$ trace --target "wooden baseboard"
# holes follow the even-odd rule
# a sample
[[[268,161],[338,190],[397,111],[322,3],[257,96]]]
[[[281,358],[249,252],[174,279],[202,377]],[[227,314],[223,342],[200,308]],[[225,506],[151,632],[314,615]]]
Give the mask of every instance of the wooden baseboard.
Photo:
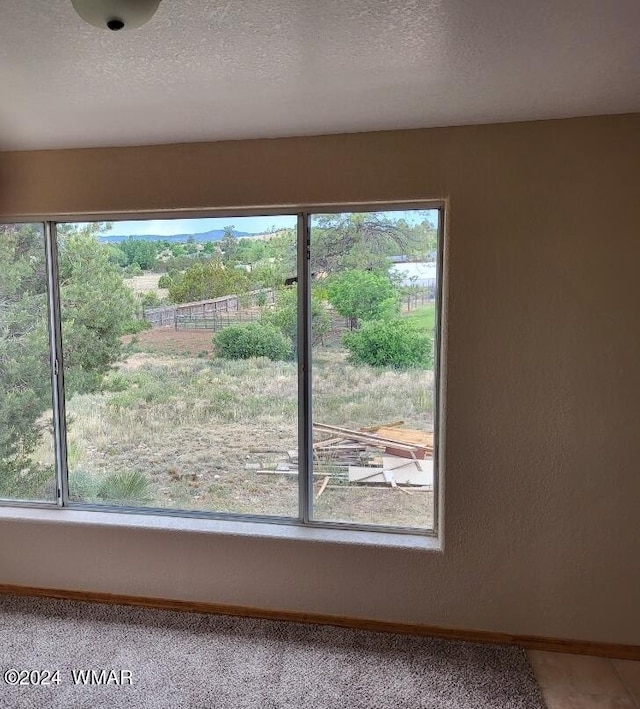
[[[272,610],[240,606],[91,592],[43,588],[37,588],[0,584],[0,594],[37,597],[141,607],[153,609],[247,617],[281,621],[335,626],[351,629],[435,637],[465,641],[520,646],[526,648],[546,651],[589,655],[628,660],[640,660],[640,645],[631,645],[490,632],[486,631],[413,624],[398,623],[355,617],[348,617],[290,611]]]

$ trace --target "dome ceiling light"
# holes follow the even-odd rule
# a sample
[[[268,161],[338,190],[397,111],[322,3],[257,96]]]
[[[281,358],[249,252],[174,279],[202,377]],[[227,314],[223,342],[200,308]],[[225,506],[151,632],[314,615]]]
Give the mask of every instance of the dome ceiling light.
[[[161,0],[71,0],[73,6],[80,17],[88,23],[97,27],[114,31],[138,28],[150,20],[156,12]]]

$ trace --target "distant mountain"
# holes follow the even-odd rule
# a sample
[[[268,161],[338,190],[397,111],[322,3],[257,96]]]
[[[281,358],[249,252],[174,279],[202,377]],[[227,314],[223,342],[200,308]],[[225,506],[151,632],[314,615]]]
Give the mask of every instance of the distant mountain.
[[[216,229],[205,232],[193,234],[159,235],[115,235],[103,234],[98,237],[101,243],[112,243],[116,244],[131,239],[141,240],[153,242],[162,241],[167,241],[173,243],[185,243],[192,241],[197,243],[216,242],[221,240],[224,234],[223,229]],[[256,234],[238,231],[234,231],[234,235],[240,238],[256,236]]]

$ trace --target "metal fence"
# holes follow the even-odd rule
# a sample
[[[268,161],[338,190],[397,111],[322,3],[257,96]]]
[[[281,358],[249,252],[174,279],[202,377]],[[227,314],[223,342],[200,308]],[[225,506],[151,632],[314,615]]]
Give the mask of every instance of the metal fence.
[[[410,293],[403,298],[402,307],[403,312],[408,312],[418,307],[435,302],[435,284],[432,288],[428,286],[414,292]]]
[[[153,328],[172,327],[177,330],[198,329],[210,330],[214,333],[232,325],[254,322],[259,319],[260,309],[256,305],[260,300],[261,304],[274,304],[274,293],[271,288],[249,293],[247,301],[234,294],[215,299],[184,304],[145,309],[144,316],[151,323]],[[353,323],[347,318],[337,317],[333,315],[331,319],[331,328],[315,344],[330,346],[340,345],[343,334],[353,328]],[[417,308],[434,302],[435,292],[430,287],[416,290],[403,298],[401,306],[403,312],[409,312]]]

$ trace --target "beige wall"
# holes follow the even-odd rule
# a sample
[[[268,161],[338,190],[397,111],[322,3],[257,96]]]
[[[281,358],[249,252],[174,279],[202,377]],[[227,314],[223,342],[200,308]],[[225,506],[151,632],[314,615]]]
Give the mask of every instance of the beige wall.
[[[445,554],[170,532],[53,526],[7,521],[0,523],[0,582],[177,598],[520,633],[640,644],[640,115],[530,123],[293,139],[123,149],[0,154],[0,215],[49,214],[443,198],[449,203],[447,413]]]

